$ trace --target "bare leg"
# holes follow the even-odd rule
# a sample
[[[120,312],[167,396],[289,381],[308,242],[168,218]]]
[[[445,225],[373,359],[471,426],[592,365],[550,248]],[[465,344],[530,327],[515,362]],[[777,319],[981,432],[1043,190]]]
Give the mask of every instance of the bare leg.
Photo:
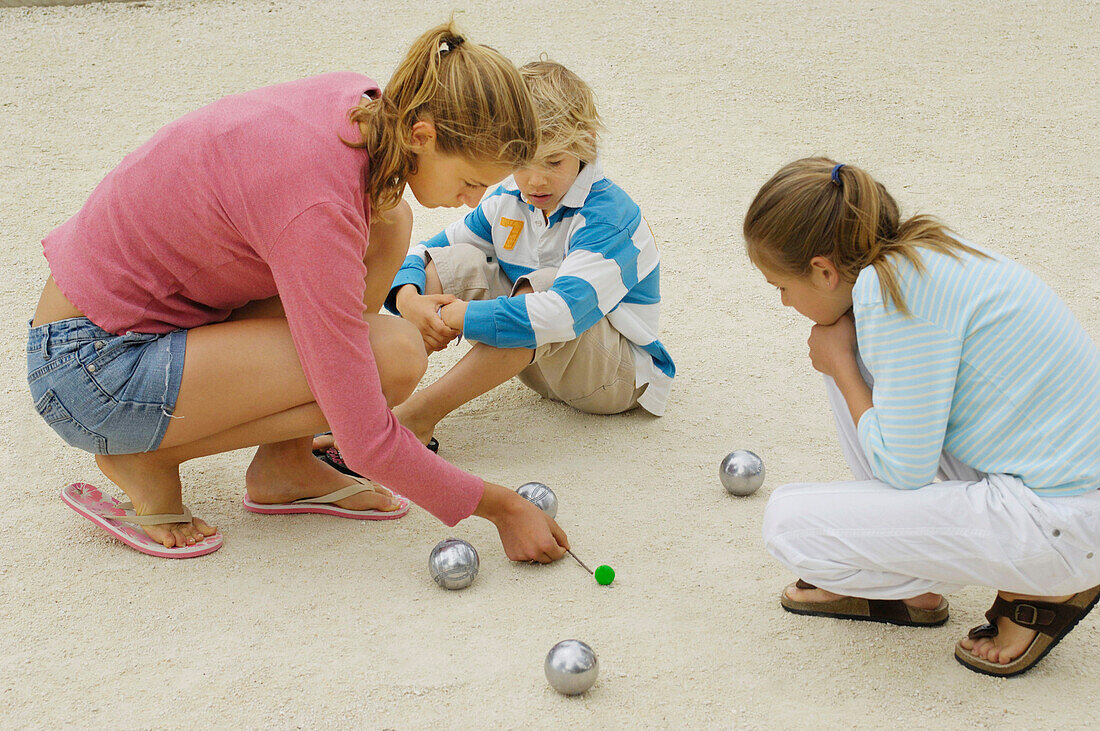
[[[258,501],[274,502],[324,494],[348,484],[348,479],[312,458],[309,448],[310,435],[327,427],[305,380],[285,318],[261,318],[228,322],[190,330],[182,382],[173,419],[158,450],[150,453],[97,457],[100,467],[134,502],[137,514],[180,512],[182,503],[178,466],[188,459],[261,444],[245,478],[251,495]],[[418,331],[397,318],[370,314],[372,347],[376,355],[384,393],[391,404],[403,400],[414,389],[427,365]],[[147,534],[168,547],[188,544],[215,530],[197,518],[191,523],[146,527]],[[392,501],[384,494],[366,492],[338,504],[351,509],[387,509]]]
[[[476,343],[467,354],[438,380],[394,408],[394,413],[402,424],[411,430],[423,442],[430,440],[439,421],[458,407],[498,386],[523,371],[532,361],[534,351],[524,348],[503,349]],[[528,284],[517,289],[516,296],[534,291]],[[429,263],[429,269],[434,275],[434,267]],[[429,292],[431,288],[431,278],[429,277]]]
[[[364,313],[375,314],[381,310],[393,281],[407,253],[411,239],[412,213],[409,204],[403,200],[399,205],[381,216],[375,216],[371,223],[370,242],[364,261],[367,271],[364,296]],[[265,300],[254,302],[234,312],[232,320],[262,317],[286,317],[278,296]],[[333,437],[329,434],[315,438],[310,449],[324,449],[335,445]],[[441,289],[441,285],[431,266],[436,285]],[[250,489],[250,496],[257,502],[262,502]],[[391,408],[397,403],[387,395]]]

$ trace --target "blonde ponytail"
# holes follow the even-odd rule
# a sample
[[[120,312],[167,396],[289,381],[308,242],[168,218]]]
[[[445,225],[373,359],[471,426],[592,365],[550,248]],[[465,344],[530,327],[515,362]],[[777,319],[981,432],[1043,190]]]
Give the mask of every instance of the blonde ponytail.
[[[415,157],[409,147],[408,133],[415,122],[429,119],[436,128],[436,149],[442,153],[460,155],[472,161],[516,168],[526,165],[535,155],[539,140],[539,126],[532,100],[516,68],[496,50],[468,42],[450,21],[419,36],[378,99],[365,100],[349,111],[349,119],[359,125],[364,137],[361,142],[345,142],[352,146],[365,148],[370,156],[371,172],[368,190],[373,209],[380,212],[393,208],[400,201],[408,175],[415,172]]]

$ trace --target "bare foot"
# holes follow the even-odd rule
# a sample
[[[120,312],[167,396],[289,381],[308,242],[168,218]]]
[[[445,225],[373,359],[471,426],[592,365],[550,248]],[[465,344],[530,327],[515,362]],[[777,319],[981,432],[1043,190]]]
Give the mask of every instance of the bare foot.
[[[313,457],[310,447],[312,439],[307,437],[302,440],[260,446],[246,473],[246,490],[252,501],[261,504],[282,504],[305,498],[320,497],[355,483],[355,480]],[[386,488],[369,481],[373,489],[356,494],[334,503],[339,507],[351,510],[377,510],[389,512],[399,508],[400,504]]]
[[[411,431],[425,446],[433,438],[435,429],[439,420],[432,420],[417,413],[408,406],[408,401],[393,408],[393,412],[400,423]]]
[[[122,455],[96,455],[96,462],[102,472],[124,492],[133,504],[136,515],[178,514],[183,512],[182,491],[177,465],[168,465],[158,462],[154,452]],[[156,525],[138,526],[154,540],[168,548],[192,545],[217,532],[217,528],[194,516],[190,523],[172,523]]]
[[[802,589],[792,586],[785,591],[788,598],[798,602],[815,603],[826,602],[844,598],[844,595],[837,594],[820,588],[808,589]],[[925,593],[914,597],[902,600],[906,605],[923,610],[933,610],[939,607],[942,600],[942,594]]]
[[[964,638],[960,643],[962,647],[977,656],[991,662],[1003,664],[1011,662],[1024,653],[1035,637],[1037,632],[1018,625],[1005,617],[998,617],[996,624],[999,633],[994,637],[976,639]],[[1030,600],[1054,603],[1060,603],[1069,600],[1073,595],[1043,597],[1002,592],[997,595],[1006,600]]]

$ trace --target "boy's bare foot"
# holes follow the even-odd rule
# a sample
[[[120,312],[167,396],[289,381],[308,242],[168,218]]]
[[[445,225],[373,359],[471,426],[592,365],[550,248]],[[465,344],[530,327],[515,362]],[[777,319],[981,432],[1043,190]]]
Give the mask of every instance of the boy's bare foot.
[[[273,445],[261,445],[247,471],[245,479],[247,492],[252,501],[262,504],[283,504],[306,498],[320,497],[352,484],[351,478],[313,457],[311,449],[306,449],[312,441],[308,436],[305,443],[289,442]],[[362,492],[336,502],[336,506],[350,510],[370,510],[393,511],[401,506],[389,490],[372,482],[375,490]]]
[[[312,441],[312,450],[319,451],[327,449],[336,446],[333,435],[330,433],[315,436]]]
[[[96,455],[96,462],[102,472],[124,492],[133,504],[136,515],[175,514],[183,513],[182,488],[179,478],[178,465],[158,464],[152,453],[121,455]],[[138,526],[155,541],[168,548],[192,545],[217,532],[217,528],[194,516],[190,523],[172,523],[156,525]]]
[[[820,588],[808,589],[800,589],[793,585],[787,588],[786,593],[788,598],[798,602],[815,603],[828,602],[843,598],[844,596]],[[942,600],[942,595],[930,593],[926,593],[914,597],[902,600],[907,605],[919,609],[932,611],[938,608]]]
[[[427,444],[433,437],[438,421],[427,418],[418,413],[408,406],[408,401],[393,408],[393,412],[400,423],[411,431],[423,444]]]
[[[960,641],[961,646],[973,654],[987,661],[1002,664],[1009,663],[1024,653],[1034,640],[1037,632],[1016,624],[1006,617],[998,617],[996,625],[999,633],[994,637],[975,639],[965,638]],[[1031,595],[1015,594],[1001,591],[997,595],[1006,600],[1030,600],[1054,603],[1066,602],[1072,595],[1039,597]]]

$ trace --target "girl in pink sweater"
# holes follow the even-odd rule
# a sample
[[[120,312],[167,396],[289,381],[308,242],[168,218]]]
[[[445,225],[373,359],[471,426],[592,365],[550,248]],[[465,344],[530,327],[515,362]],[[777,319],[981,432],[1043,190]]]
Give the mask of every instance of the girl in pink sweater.
[[[96,454],[97,465],[133,502],[122,506],[86,484],[70,485],[62,494],[68,504],[138,550],[162,556],[197,556],[220,548],[221,534],[183,508],[179,464],[197,457],[259,445],[245,478],[247,508],[261,513],[320,512],[364,519],[401,517],[409,501],[374,483],[345,476],[311,456],[311,436],[331,428],[350,467],[418,503],[450,526],[474,514],[494,522],[510,559],[548,561],[562,557],[568,540],[552,519],[512,491],[459,470],[432,453],[395,419],[389,408],[409,397],[427,367],[420,332],[400,319],[377,314],[410,242],[412,209],[401,200],[406,184],[423,206],[476,206],[484,190],[533,158],[539,126],[530,98],[515,68],[497,52],[466,41],[449,23],[419,37],[383,92],[370,78],[352,73],[333,73],[226,97],[165,126],[106,176],[80,211],[43,241],[51,273],[30,326],[27,378],[39,412],[68,443]]]

